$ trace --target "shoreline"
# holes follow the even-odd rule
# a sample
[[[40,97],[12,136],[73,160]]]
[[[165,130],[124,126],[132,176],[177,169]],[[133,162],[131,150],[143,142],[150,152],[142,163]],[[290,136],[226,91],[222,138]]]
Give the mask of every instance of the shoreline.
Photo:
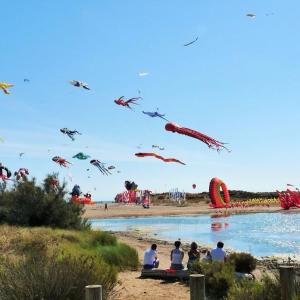
[[[296,211],[300,213],[300,209],[295,209],[287,211],[283,211],[279,206],[271,207],[255,207],[239,209],[234,208],[220,209],[215,209],[211,208],[206,204],[202,204],[186,206],[176,206],[156,205],[152,206],[148,209],[144,209],[142,206],[129,204],[128,205],[122,204],[114,204],[116,203],[108,205],[108,210],[104,210],[104,204],[97,204],[94,206],[85,206],[85,210],[84,217],[88,219],[100,219],[115,218],[138,217],[161,216],[174,216],[183,215],[187,216],[206,215],[216,215],[216,216],[224,214],[236,214],[259,213],[264,213],[283,212],[287,213]]]
[[[166,245],[172,247],[174,242],[172,241],[160,239],[150,236],[145,232],[135,230],[133,231],[107,231],[119,239],[127,238],[131,240],[140,241],[141,243],[145,243],[150,244],[154,243],[162,245]],[[288,263],[293,265],[300,266],[300,257],[292,259],[288,259],[289,255],[287,254],[278,255],[258,256],[254,256],[257,261],[258,265],[262,265],[271,269],[276,269],[280,265]],[[201,243],[199,247],[200,252],[211,249],[213,247],[207,244]],[[186,242],[182,242],[182,249],[187,252],[190,248],[190,244]],[[233,249],[226,249],[227,255],[236,252],[240,252],[242,251],[237,251]]]

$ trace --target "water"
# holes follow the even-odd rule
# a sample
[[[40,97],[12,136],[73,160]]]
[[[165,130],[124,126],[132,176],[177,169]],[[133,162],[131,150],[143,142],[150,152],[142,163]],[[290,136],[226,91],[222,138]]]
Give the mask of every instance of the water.
[[[224,216],[216,218],[208,215],[192,216],[160,216],[150,217],[128,218],[97,219],[91,220],[93,228],[100,228],[107,231],[127,231],[138,230],[143,231],[156,238],[169,241],[173,241],[180,238],[182,242],[190,242],[195,241],[200,245],[207,245],[214,246],[220,240],[225,243],[225,248],[239,251],[250,252],[256,256],[283,255],[300,255],[300,214],[294,213],[279,213],[265,213],[247,214]]]

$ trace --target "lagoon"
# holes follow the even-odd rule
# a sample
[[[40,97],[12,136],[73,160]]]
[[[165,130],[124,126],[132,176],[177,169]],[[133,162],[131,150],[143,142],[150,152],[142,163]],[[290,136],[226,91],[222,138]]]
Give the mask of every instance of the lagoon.
[[[101,229],[107,231],[131,231],[138,230],[142,233],[146,233],[151,237],[162,240],[173,241],[180,238],[182,242],[187,243],[194,241],[201,245],[215,246],[219,239],[225,243],[225,249],[232,249],[236,251],[240,251],[249,252],[256,256],[267,256],[274,255],[279,256],[283,255],[296,256],[300,255],[300,214],[291,212],[278,212],[274,213],[263,213],[241,214],[222,216],[199,215],[195,216],[158,216],[152,217],[97,219],[90,220],[94,229]]]

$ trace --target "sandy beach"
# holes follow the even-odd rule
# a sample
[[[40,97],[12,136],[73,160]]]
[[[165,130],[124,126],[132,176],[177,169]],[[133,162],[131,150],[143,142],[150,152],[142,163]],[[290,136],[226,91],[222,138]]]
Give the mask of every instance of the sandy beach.
[[[268,212],[274,212],[283,210],[279,206],[265,207],[255,207],[239,209],[235,208],[223,209],[213,209],[208,206],[208,204],[203,203],[195,205],[183,206],[174,206],[160,205],[152,206],[148,209],[144,209],[142,206],[136,205],[130,205],[118,204],[112,203],[114,204],[108,204],[108,210],[104,210],[104,204],[97,204],[93,206],[85,206],[86,211],[85,212],[84,217],[89,219],[100,218],[128,217],[153,216],[179,215],[212,214],[223,213],[227,212],[231,213]]]
[[[178,300],[190,300],[189,287],[187,283],[175,281],[167,281],[156,279],[140,279],[141,270],[141,266],[138,271],[128,271],[119,273],[118,283],[115,290],[113,299],[117,300],[132,299],[137,300],[142,299],[151,300],[155,299],[160,300],[165,300],[166,298]],[[160,262],[159,268],[166,269],[170,267],[170,252],[173,247],[172,243],[151,238],[145,237],[140,233],[136,232],[117,232],[113,234],[117,237],[119,241],[123,242],[131,246],[137,250],[139,257],[140,264],[142,265],[144,252],[154,241],[158,246],[158,255]],[[258,280],[264,272],[269,272],[270,266],[272,260],[268,261],[266,260],[259,263],[256,270],[253,273]],[[189,248],[188,245],[183,245],[183,249],[185,252],[184,263],[185,267],[188,259],[187,252]]]

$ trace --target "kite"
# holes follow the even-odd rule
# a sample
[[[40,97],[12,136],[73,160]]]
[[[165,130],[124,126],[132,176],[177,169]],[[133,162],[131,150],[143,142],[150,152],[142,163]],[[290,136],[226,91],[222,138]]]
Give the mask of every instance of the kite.
[[[53,161],[57,163],[61,166],[66,167],[68,167],[68,164],[72,164],[65,159],[59,156],[55,156],[52,158],[52,162]]]
[[[164,114],[160,114],[158,111],[154,112],[148,112],[142,111],[143,113],[153,118],[156,117],[162,118],[163,119],[167,121],[168,122],[169,122],[164,116],[166,115]]]
[[[163,147],[158,146],[160,145],[152,145],[152,148],[157,148],[162,151],[166,149]]]
[[[55,188],[56,186],[57,188],[59,184],[59,180],[55,177],[52,177],[51,176],[50,181],[51,186]]]
[[[85,160],[89,158],[90,158],[90,156],[85,154],[81,152],[78,153],[72,157],[75,158],[76,158],[80,160]]]
[[[63,128],[59,130],[64,134],[65,134],[73,141],[75,140],[74,135],[77,134],[81,135],[81,133],[80,133],[76,130],[70,130],[67,128]]]
[[[8,90],[9,88],[14,86],[15,85],[4,82],[0,82],[0,87],[3,91],[5,94],[10,94],[9,90]]]
[[[85,89],[90,90],[90,89],[87,84],[80,81],[74,80],[68,81],[71,82],[69,83],[76,87],[81,87]]]
[[[16,180],[19,180],[25,178],[23,177],[27,177],[25,176],[30,174],[29,173],[28,169],[24,168],[20,168],[19,170],[14,173],[14,175],[16,178]]]
[[[0,179],[4,180],[2,181],[8,180],[11,176],[12,174],[10,170],[1,163],[0,164]],[[4,174],[4,170],[5,172],[7,174]]]
[[[136,184],[134,183],[136,182],[125,181],[124,185],[127,191],[133,191],[137,189],[138,185]]]
[[[184,165],[186,164],[177,159],[173,158],[165,158],[161,156],[154,153],[135,153],[135,156],[140,157],[144,157],[151,156],[161,160],[165,162],[174,162],[179,163],[183,165]]]
[[[140,72],[138,75],[141,77],[149,75],[149,73],[147,72]]]
[[[103,163],[98,160],[94,159],[90,161],[91,164],[98,168],[103,175],[106,175],[111,174],[107,168],[105,167]]]
[[[20,154],[19,152],[19,157],[22,158],[22,156],[26,153],[21,152]]]
[[[177,132],[177,133],[185,135],[198,139],[203,142],[210,148],[215,149],[218,151],[222,150],[222,148],[226,149],[229,153],[231,151],[225,147],[225,143],[220,142],[212,138],[197,131],[187,128],[182,127],[174,123],[167,123],[164,128],[168,131]]]
[[[198,35],[194,40],[190,42],[183,45],[184,46],[188,46],[194,43],[198,40]]]
[[[246,13],[246,16],[254,19],[255,17],[256,19],[256,15],[252,13],[248,13],[247,15]]]
[[[30,80],[26,78],[25,77],[24,82],[30,82]]]
[[[116,168],[116,167],[112,165],[107,168],[108,170],[112,170]]]
[[[73,177],[72,173],[68,173],[67,175],[70,181],[72,182],[73,181]]]
[[[129,100],[124,100],[124,96],[123,96],[119,98],[114,100],[114,102],[118,105],[125,106],[123,107],[128,107],[129,109],[133,109],[130,106],[130,104],[134,104],[137,105],[139,104],[135,102],[140,99],[141,99],[141,97],[137,97],[128,99]]]
[[[196,188],[196,184],[194,184],[192,186],[194,190]]]

